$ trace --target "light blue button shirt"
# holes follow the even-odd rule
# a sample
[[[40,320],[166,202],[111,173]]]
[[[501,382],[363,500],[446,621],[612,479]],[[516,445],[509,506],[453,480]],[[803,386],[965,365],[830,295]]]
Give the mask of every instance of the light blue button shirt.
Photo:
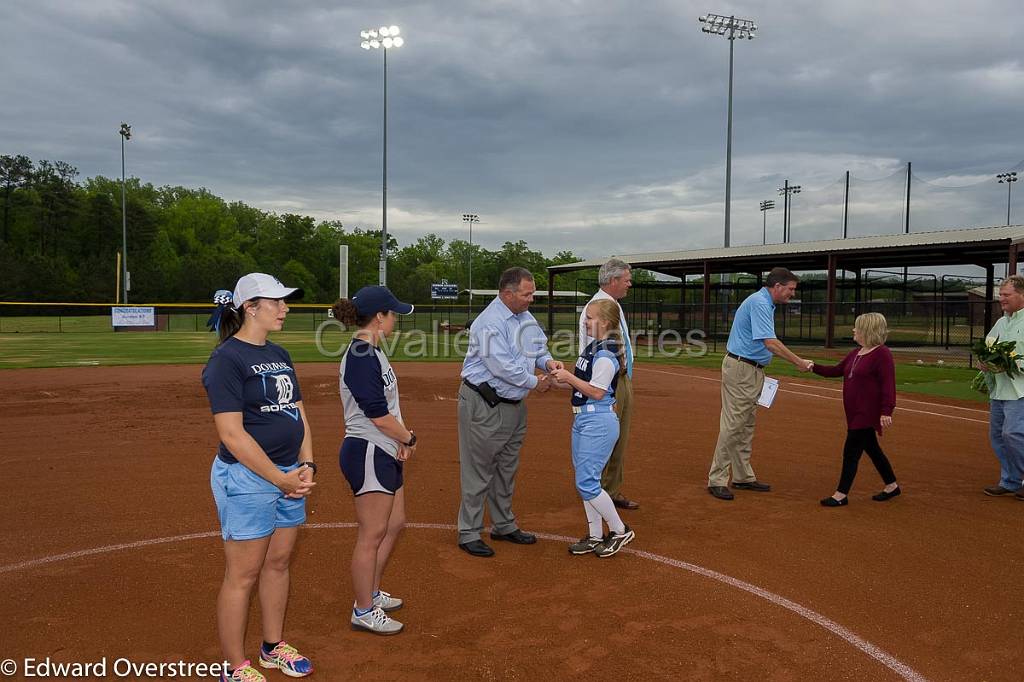
[[[553,359],[547,349],[547,337],[533,315],[528,312],[514,314],[497,296],[471,324],[469,346],[463,365],[461,377],[474,384],[489,383],[500,397],[512,400],[522,400],[537,384],[538,380],[534,373],[534,368],[547,372],[546,363]]]
[[[754,361],[762,365],[769,365],[773,355],[764,343],[766,339],[775,339],[774,318],[775,305],[767,288],[763,287],[760,290],[750,295],[742,302],[735,315],[727,344],[727,350],[734,354]]]

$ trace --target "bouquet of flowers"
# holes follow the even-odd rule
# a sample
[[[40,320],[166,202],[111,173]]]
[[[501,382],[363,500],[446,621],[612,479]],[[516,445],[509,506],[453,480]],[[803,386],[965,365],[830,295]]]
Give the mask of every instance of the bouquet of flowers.
[[[971,385],[973,389],[985,394],[989,393],[994,383],[994,373],[1005,373],[1010,379],[1024,371],[1024,360],[1016,350],[1016,341],[999,341],[998,337],[990,337],[975,342],[972,346],[972,352],[987,369],[980,372],[972,381]]]

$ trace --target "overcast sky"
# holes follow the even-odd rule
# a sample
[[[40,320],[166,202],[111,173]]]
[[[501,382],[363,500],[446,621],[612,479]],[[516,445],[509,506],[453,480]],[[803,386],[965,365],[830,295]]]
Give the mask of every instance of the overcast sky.
[[[902,231],[905,164],[913,162],[912,230],[1004,224],[1007,194],[993,174],[1021,167],[1024,76],[1020,44],[1024,21],[1019,2],[861,2],[715,3],[659,0],[374,2],[70,0],[6,0],[0,4],[0,153],[69,161],[85,176],[120,174],[119,123],[132,123],[134,135],[127,148],[128,173],[156,185],[204,186],[223,198],[274,210],[342,220],[346,227],[379,228],[381,206],[382,51],[359,49],[361,28],[400,25],[406,44],[388,52],[388,225],[402,246],[427,233],[466,238],[461,213],[481,215],[473,240],[489,248],[520,238],[549,255],[566,248],[586,258],[723,244],[728,40],[701,33],[697,17],[709,11],[756,20],[757,39],[735,43],[732,244],[762,242],[761,199],[775,199],[779,208],[768,214],[768,242],[781,240],[782,201],[775,190],[787,180],[804,188],[793,204],[793,239],[840,237],[844,172],[851,171],[850,236]],[[1014,223],[1024,223],[1023,182],[1014,198]]]

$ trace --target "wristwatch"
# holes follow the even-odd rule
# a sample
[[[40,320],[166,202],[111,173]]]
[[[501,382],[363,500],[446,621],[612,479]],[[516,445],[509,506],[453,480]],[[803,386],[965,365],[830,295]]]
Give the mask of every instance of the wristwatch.
[[[414,432],[410,430],[411,437],[410,441],[403,444],[407,447],[412,447],[416,445],[417,441],[417,436]]]
[[[302,461],[299,466],[302,467],[307,467],[313,470],[314,477],[317,473],[317,465],[312,461]]]

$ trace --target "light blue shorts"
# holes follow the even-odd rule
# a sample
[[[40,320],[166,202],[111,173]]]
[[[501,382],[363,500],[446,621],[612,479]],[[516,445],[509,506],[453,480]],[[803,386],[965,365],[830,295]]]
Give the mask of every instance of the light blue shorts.
[[[294,499],[288,498],[275,486],[256,474],[240,463],[228,464],[215,456],[211,472],[211,485],[224,540],[242,541],[266,537],[273,534],[275,529],[299,526],[306,521],[305,498]],[[297,463],[287,467],[278,467],[284,474],[298,468]]]
[[[575,470],[575,480],[578,493],[585,502],[601,494],[601,478],[602,472],[610,457],[619,436],[619,422],[617,414],[610,411],[594,413],[583,413],[575,415],[571,435],[572,459]]]

